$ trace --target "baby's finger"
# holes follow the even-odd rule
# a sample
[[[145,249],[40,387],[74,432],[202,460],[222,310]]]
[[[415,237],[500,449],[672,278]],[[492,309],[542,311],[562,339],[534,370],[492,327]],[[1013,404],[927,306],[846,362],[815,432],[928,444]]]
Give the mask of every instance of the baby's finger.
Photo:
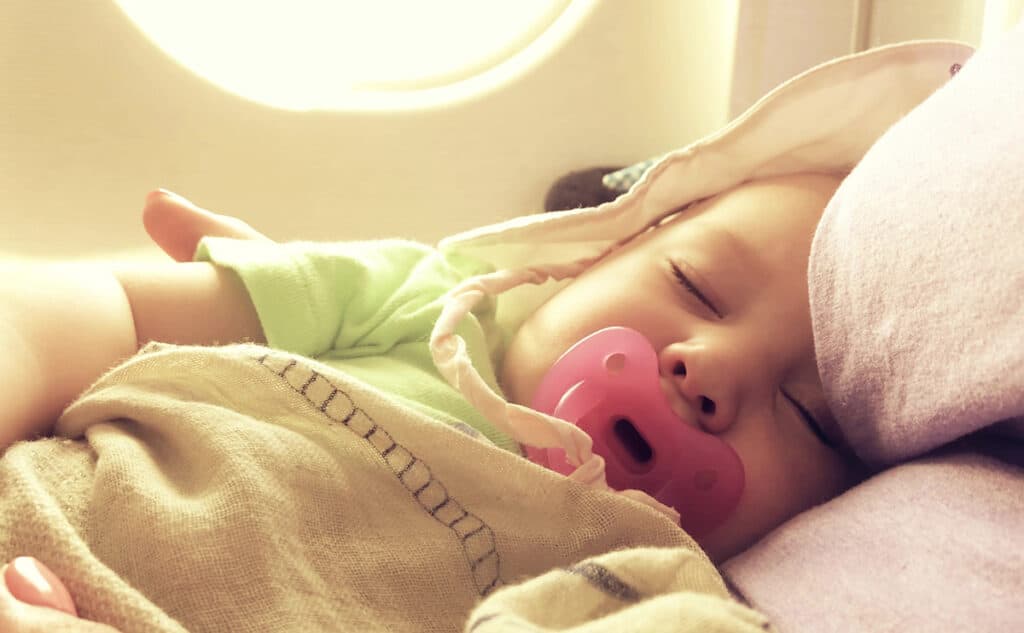
[[[15,598],[27,604],[55,609],[77,617],[77,611],[70,594],[61,580],[48,568],[36,559],[27,556],[16,558],[3,568],[3,579],[10,594]]]
[[[200,208],[184,198],[166,190],[156,190],[147,196],[143,214],[143,223],[147,232],[157,245],[176,261],[190,261],[200,240],[204,237],[225,237],[239,239],[270,240],[238,218],[213,213]]]

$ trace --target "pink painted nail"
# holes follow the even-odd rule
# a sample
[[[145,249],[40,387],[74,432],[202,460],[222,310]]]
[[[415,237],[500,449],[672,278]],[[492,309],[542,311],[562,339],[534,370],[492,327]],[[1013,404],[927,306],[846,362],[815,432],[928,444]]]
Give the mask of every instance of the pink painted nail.
[[[42,563],[31,557],[24,556],[13,559],[4,571],[4,578],[9,590],[15,598],[32,605],[54,608],[77,617],[77,611],[69,592],[57,576]]]
[[[156,198],[164,197],[175,200],[187,205],[194,206],[192,202],[180,195],[169,190],[161,188],[154,190],[147,194],[146,199],[147,203],[153,202]]]
[[[159,188],[149,192],[146,196],[146,202],[151,202],[157,198],[158,198],[171,192],[161,188]]]

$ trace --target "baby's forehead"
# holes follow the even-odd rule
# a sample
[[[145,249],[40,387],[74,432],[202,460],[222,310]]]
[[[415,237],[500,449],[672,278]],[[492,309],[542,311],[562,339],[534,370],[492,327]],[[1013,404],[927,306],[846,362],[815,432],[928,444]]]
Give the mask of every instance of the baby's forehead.
[[[769,230],[777,235],[790,233],[799,238],[816,226],[832,196],[842,181],[842,175],[810,173],[746,181],[714,195],[688,203],[674,210],[656,223],[655,228],[672,228],[689,223],[702,227],[707,225],[742,234],[754,230]]]
[[[799,278],[804,286],[811,243],[822,213],[839,181],[837,177],[816,177],[808,179],[778,179],[745,183],[719,195],[700,200],[670,214],[635,239],[634,247],[654,256],[676,257],[708,270],[708,274],[768,281],[765,275],[775,278]]]
[[[683,211],[669,222],[652,229],[656,236],[646,248],[654,249],[670,257],[698,258],[705,263],[715,261],[731,262],[737,265],[728,267],[743,270],[758,266],[757,244],[746,236],[745,231],[750,227],[727,221],[717,221],[714,216],[704,213],[695,213],[689,216]]]

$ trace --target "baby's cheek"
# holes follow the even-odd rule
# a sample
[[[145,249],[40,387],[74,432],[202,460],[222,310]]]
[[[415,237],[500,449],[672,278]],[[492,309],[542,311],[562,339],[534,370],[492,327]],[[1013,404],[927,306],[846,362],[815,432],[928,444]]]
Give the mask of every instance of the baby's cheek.
[[[745,486],[740,505],[748,522],[766,531],[799,512],[809,505],[806,477],[810,472],[801,463],[781,447],[778,438],[762,438],[750,447],[736,447],[744,466],[745,474]]]
[[[742,497],[733,513],[726,522],[698,541],[715,562],[721,562],[751,546],[776,527],[796,513],[789,492],[785,489],[786,479],[776,471],[761,468],[746,462],[746,482]]]

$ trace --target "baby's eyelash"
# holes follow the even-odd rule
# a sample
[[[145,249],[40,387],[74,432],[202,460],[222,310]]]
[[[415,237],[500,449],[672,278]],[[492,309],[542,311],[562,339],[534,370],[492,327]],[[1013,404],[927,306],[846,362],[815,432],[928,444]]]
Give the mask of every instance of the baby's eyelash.
[[[695,297],[720,319],[723,318],[723,314],[716,307],[686,275],[680,267],[673,261],[669,259],[669,264],[677,281],[681,286]]]
[[[806,407],[784,390],[781,390],[783,395],[797,410],[807,425],[823,445],[833,449],[837,448],[836,444],[826,435],[817,420]]]

